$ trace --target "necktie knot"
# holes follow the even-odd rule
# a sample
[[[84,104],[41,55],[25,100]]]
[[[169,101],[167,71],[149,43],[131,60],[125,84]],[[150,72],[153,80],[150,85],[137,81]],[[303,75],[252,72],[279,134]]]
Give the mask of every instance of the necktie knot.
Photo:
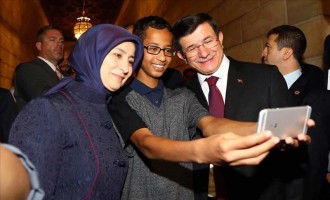
[[[206,80],[210,88],[211,85],[212,86],[216,85],[217,82],[219,78],[214,76],[209,77],[207,80]]]
[[[56,74],[60,80],[64,77],[63,76],[58,67],[56,67],[55,70]]]

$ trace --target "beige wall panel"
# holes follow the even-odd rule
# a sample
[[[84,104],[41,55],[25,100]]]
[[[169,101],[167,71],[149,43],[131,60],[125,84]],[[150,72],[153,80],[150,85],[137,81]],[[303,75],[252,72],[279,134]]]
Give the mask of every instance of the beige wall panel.
[[[239,0],[227,0],[222,3],[218,5],[215,9],[210,11],[210,15],[212,15],[217,21],[220,26],[227,24],[227,23],[240,17],[250,11],[258,7],[259,4],[257,0],[243,0],[245,1]]]
[[[306,37],[307,41],[307,48],[305,54],[304,53],[305,58],[308,58],[317,56],[323,54],[323,52],[324,40],[328,32],[329,34],[330,32],[330,27],[325,20],[324,17],[320,16],[321,17],[314,18],[298,26],[304,33]]]
[[[1,47],[6,49],[10,52],[14,54],[18,54],[20,51],[20,49],[18,47],[20,42],[17,34],[7,31],[9,30],[4,29],[3,30],[0,34],[1,36],[0,45]],[[0,28],[4,28],[1,26],[0,24]]]
[[[202,0],[169,0],[171,1],[166,1],[167,3],[166,7],[168,7],[167,11],[168,12],[164,13],[164,16],[169,22],[173,24],[179,19],[184,16],[188,15],[193,14],[204,12],[208,13],[215,8],[225,1],[226,0],[208,0],[207,2]]]
[[[228,48],[235,46],[242,43],[242,35],[241,24],[241,20],[239,19],[237,19],[226,25],[220,28],[222,31],[224,35],[224,42],[223,42],[225,47]]]
[[[260,0],[260,4],[262,5],[270,2],[271,1],[273,0]]]
[[[1,37],[0,38],[0,48],[8,52],[14,56],[16,60],[16,62],[12,62],[8,60],[8,56],[1,54],[0,53],[0,57],[4,60],[1,61],[6,62],[9,64],[13,64],[13,67],[17,65],[17,63],[30,60],[30,59],[35,57],[37,54],[37,52],[34,46],[34,43],[32,47],[28,45],[25,43],[23,43],[19,37],[16,32],[9,32],[9,30],[4,28],[0,23],[0,29],[2,30],[0,33]]]
[[[126,0],[120,13],[116,23],[117,24],[122,26],[128,23],[134,23],[138,19],[146,16],[153,15],[161,16],[168,20],[172,25],[180,18],[187,15],[202,12],[208,12],[214,8],[225,0],[208,0],[207,2],[202,0],[138,0],[140,1],[132,0]],[[131,14],[127,15],[127,10]]]
[[[279,25],[284,24],[285,24],[286,20],[285,16],[286,16],[285,12],[286,12],[284,0],[276,0],[259,9],[249,13],[246,15],[242,17],[242,24],[243,42],[262,36],[263,36],[272,28]]]
[[[322,70],[323,68],[323,57],[321,56],[316,56],[318,57],[309,58],[304,60],[304,62],[320,67]]]
[[[239,60],[250,62],[261,63],[261,59],[262,43],[263,40],[261,39],[254,39],[256,40],[252,40],[241,45],[236,46],[228,49],[225,49],[225,54]]]
[[[11,79],[13,78],[14,69],[5,63],[2,63],[2,66],[0,70],[0,74],[1,76],[6,78]]]
[[[322,13],[325,15],[330,15],[330,1],[328,0],[320,0],[321,2]]]
[[[12,86],[12,80],[7,78],[1,77],[0,80],[0,86],[4,88],[10,89]]]
[[[125,1],[115,24],[117,24],[121,26],[125,25],[129,23],[133,23],[138,19],[142,17],[156,13],[157,9],[160,5],[164,5],[164,1],[154,0],[138,0],[140,1],[132,0],[125,0]],[[161,15],[161,10],[158,10],[158,15],[162,16]],[[129,12],[129,14],[126,13]]]
[[[322,13],[321,2],[320,0],[287,0],[287,10],[288,20],[288,24],[295,24],[299,22],[321,14]]]
[[[190,12],[188,11],[192,4],[190,3],[184,2],[186,1],[180,1],[180,0],[178,1],[174,4],[178,6],[172,6],[171,9],[166,12],[163,17],[171,24],[174,25],[174,24],[180,17],[184,16]],[[173,3],[172,1],[168,1],[168,4]]]
[[[0,54],[2,71],[0,75],[0,87],[10,88],[12,81],[7,77],[12,78],[15,67],[21,62],[31,60],[36,56],[35,43],[36,33],[40,27],[49,24],[41,7],[39,0],[0,0]]]
[[[330,33],[329,29],[330,23],[330,15],[326,15],[325,17],[323,14],[324,20],[324,26],[328,27],[326,29],[326,31],[329,31],[327,32],[325,32],[329,34]]]
[[[0,61],[1,67],[0,71],[6,70],[6,73],[3,72],[0,74],[6,74],[8,75],[6,75],[7,79],[8,77],[12,78],[13,77],[13,73],[15,69],[15,68],[19,63],[17,57],[11,53],[6,50],[7,49],[0,48],[0,55],[3,56],[2,60]],[[7,73],[7,72],[10,73],[8,74]]]

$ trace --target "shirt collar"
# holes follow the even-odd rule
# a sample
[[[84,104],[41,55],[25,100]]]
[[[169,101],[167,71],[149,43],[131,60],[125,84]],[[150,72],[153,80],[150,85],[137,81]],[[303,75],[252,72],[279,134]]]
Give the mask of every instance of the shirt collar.
[[[56,70],[56,66],[54,64],[42,57],[38,56],[38,58],[42,60],[48,64],[54,71]]]
[[[302,75],[301,68],[298,69],[288,74],[284,75],[284,78],[287,84],[288,88],[290,88],[295,81]]]
[[[151,88],[147,86],[143,83],[140,81],[136,79],[134,79],[131,84],[131,88],[137,92],[142,95],[146,95],[154,91],[163,92],[164,88],[164,84],[162,80],[159,80],[157,87],[153,88]]]

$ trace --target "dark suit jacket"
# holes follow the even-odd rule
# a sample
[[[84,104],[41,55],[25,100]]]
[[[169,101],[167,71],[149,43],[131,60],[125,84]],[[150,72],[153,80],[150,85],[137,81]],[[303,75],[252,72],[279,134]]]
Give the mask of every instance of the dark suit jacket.
[[[327,83],[329,81],[328,78],[328,71],[330,68],[330,34],[325,38],[324,45],[324,51],[323,55],[324,65],[325,82]]]
[[[312,107],[312,111],[311,118],[315,121],[316,125],[312,128],[307,131],[313,141],[308,146],[309,164],[308,173],[309,171],[306,181],[306,189],[304,189],[304,199],[307,200],[315,199],[322,200],[328,200],[330,196],[326,197],[327,194],[330,194],[330,189],[325,177],[327,172],[328,163],[328,157],[330,149],[330,91],[322,90],[314,90],[307,94],[302,102],[302,105],[309,105]]]
[[[42,95],[59,81],[59,79],[56,74],[47,63],[42,60],[38,58],[36,60],[18,65],[15,71],[14,84],[15,92],[14,90],[14,95],[16,99],[16,102],[20,110],[28,101],[34,98]]]
[[[295,101],[295,105],[302,105],[302,102],[305,98],[311,91],[318,90],[326,90],[325,83],[323,79],[324,75],[323,71],[318,67],[316,66],[305,63],[300,63],[302,72],[302,75],[294,82],[290,88],[290,92],[293,96]]]
[[[17,108],[15,104],[14,97],[13,99],[12,95],[8,89],[0,88],[0,142],[6,143],[8,142],[9,134],[10,129],[13,122],[16,117],[17,113]]]
[[[181,72],[175,69],[171,68],[167,68],[167,69],[164,73],[161,78],[163,80],[164,84],[167,88],[171,88],[172,89],[177,87],[181,85],[183,80]]]
[[[227,90],[225,104],[225,117],[231,119],[242,121],[257,121],[260,110],[265,108],[286,107],[292,105],[292,100],[289,95],[285,81],[283,77],[278,70],[276,66],[265,65],[243,62],[239,62],[230,58],[230,63],[228,75]],[[285,199],[283,184],[282,177],[277,177],[281,172],[276,170],[276,166],[269,165],[277,165],[277,159],[281,157],[269,155],[267,159],[257,167],[249,166],[233,167],[223,168],[226,183],[230,200],[235,199],[261,199],[270,200]],[[196,75],[185,84],[194,92],[201,103],[205,108],[209,108],[207,102]],[[196,165],[197,173],[196,181],[200,184],[195,188],[205,188],[208,171],[203,174],[200,168]],[[273,154],[281,154],[278,151]],[[278,164],[285,165],[279,162]]]
[[[316,125],[307,131],[313,142],[307,147],[309,158],[308,175],[306,181],[306,188],[304,189],[305,199],[316,199],[320,200],[322,195],[321,193],[322,187],[326,184],[325,175],[327,173],[330,136],[330,92],[325,90],[325,86],[323,80],[323,73],[320,68],[312,65],[302,63],[301,66],[302,70],[302,74],[292,85],[289,90],[295,100],[295,105],[310,105],[312,108],[311,118],[315,121]]]

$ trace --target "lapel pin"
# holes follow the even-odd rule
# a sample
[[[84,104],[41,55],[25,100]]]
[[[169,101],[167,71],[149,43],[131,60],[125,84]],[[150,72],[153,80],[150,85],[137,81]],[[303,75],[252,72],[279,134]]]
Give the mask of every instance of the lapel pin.
[[[298,90],[294,91],[295,96],[296,95],[299,95],[301,93],[299,92],[301,91]]]
[[[243,80],[241,79],[237,79],[238,84],[239,83],[243,83]]]

